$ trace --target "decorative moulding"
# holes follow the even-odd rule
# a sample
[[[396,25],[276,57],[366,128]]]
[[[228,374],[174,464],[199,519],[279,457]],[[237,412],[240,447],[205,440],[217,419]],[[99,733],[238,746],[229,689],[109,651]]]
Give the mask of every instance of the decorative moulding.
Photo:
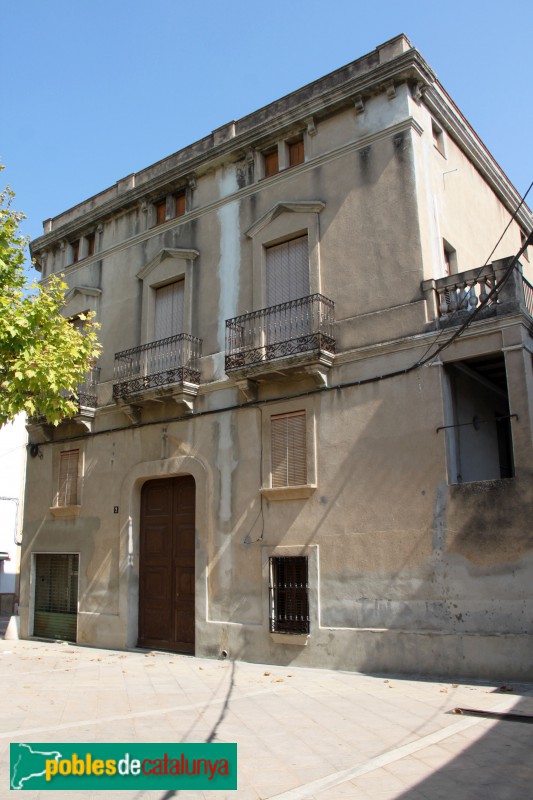
[[[99,288],[83,286],[75,286],[65,294],[65,303],[67,303],[72,299],[78,294],[87,296],[98,297],[102,295],[102,290]]]
[[[76,517],[80,515],[81,507],[80,505],[70,505],[66,506],[54,506],[50,507],[50,511],[54,517],[61,518]]]
[[[325,207],[325,203],[316,199],[315,201],[303,201],[297,202],[285,201],[281,201],[276,204],[250,227],[245,233],[250,238],[252,238],[277,217],[285,212],[294,213],[320,213]]]
[[[199,252],[197,250],[189,249],[183,249],[163,248],[159,253],[138,272],[136,277],[143,280],[166,258],[172,258],[191,261],[195,259],[199,256]]]
[[[302,646],[306,646],[310,637],[309,634],[288,634],[271,632],[270,635],[272,641],[277,644]]]
[[[277,501],[278,500],[282,500],[305,499],[311,496],[318,486],[309,484],[310,485],[267,488],[262,488],[260,493],[269,500]]]

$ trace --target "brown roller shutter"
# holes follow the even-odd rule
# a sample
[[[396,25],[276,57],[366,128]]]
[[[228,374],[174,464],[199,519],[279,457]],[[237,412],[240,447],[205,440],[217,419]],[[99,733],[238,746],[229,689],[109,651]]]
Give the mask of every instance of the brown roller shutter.
[[[35,559],[35,592],[34,635],[46,638],[75,642],[77,633],[78,570],[79,558],[78,554],[36,554]]]
[[[271,447],[272,487],[298,486],[307,484],[306,412],[304,411],[292,412],[294,413],[272,416],[271,421]]]
[[[78,474],[79,458],[79,450],[66,451],[61,453],[60,462],[60,469],[57,505],[61,507],[66,506],[77,505]]]

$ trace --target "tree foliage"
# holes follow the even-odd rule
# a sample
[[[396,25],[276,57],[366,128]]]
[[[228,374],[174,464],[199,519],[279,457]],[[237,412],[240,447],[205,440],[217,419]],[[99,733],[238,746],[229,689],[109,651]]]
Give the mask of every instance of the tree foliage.
[[[92,313],[85,316],[82,332],[60,313],[65,301],[66,284],[61,277],[53,276],[43,285],[28,285],[24,272],[26,238],[20,234],[19,227],[24,215],[12,209],[14,194],[8,186],[0,194],[0,427],[23,410],[29,415],[42,415],[51,423],[56,424],[78,412],[77,393],[100,350],[96,332],[98,326],[92,320]]]

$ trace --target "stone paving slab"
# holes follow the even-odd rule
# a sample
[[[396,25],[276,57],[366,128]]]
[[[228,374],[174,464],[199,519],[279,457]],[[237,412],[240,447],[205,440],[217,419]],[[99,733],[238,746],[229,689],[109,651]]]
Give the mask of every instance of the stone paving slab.
[[[221,800],[226,797],[241,800],[428,800],[508,800],[530,800],[533,796],[533,725],[451,714],[457,706],[533,715],[533,684],[515,684],[502,690],[498,685],[429,680],[210,660],[159,652],[98,650],[74,645],[36,641],[0,641],[0,674],[3,698],[0,719],[0,800],[15,796],[9,790],[9,742],[171,742],[234,741],[238,742],[239,788],[236,792],[136,791],[106,792],[76,791],[75,799],[166,800]],[[64,800],[67,792],[51,791],[26,791],[22,797]]]

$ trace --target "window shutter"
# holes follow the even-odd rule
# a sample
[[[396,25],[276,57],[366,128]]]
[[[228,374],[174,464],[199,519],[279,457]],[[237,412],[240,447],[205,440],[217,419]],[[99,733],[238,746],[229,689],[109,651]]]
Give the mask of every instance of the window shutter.
[[[278,153],[277,148],[276,150],[264,155],[264,163],[265,177],[269,177],[279,172],[279,166]]]
[[[308,236],[303,236],[266,249],[267,307],[308,296],[310,292],[308,244]]]
[[[154,339],[156,341],[172,336],[183,333],[183,313],[184,281],[179,281],[160,288],[156,290],[155,324]]]
[[[295,166],[304,162],[304,144],[303,140],[299,140],[299,141],[289,144],[289,166]]]
[[[79,463],[79,450],[74,450],[70,451],[61,452],[60,463],[59,483],[58,498],[58,506],[68,506],[77,504],[78,465]]]
[[[271,447],[272,487],[300,486],[307,484],[306,411],[300,411],[289,414],[273,416],[271,420]]]
[[[175,196],[175,216],[178,217],[185,214],[186,208],[186,192],[181,192]]]

